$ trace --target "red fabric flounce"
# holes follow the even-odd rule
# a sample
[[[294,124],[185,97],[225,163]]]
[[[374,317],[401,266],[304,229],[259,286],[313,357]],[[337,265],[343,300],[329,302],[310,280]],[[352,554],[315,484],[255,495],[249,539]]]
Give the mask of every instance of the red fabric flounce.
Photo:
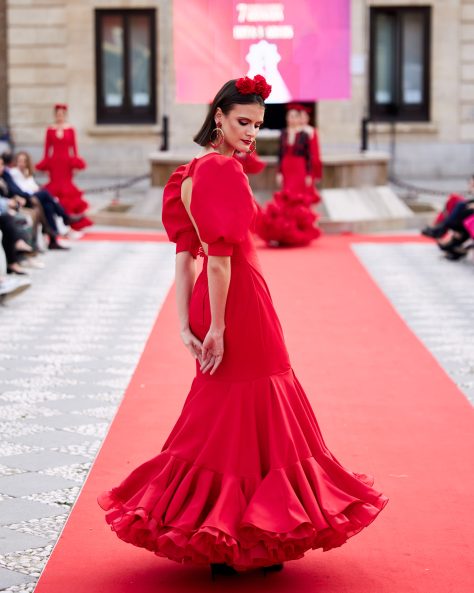
[[[36,163],[35,167],[37,170],[44,171],[49,171],[51,168],[51,160],[49,157],[45,157],[37,163]]]
[[[302,557],[307,550],[318,548],[328,550],[339,546],[372,522],[387,502],[387,498],[372,488],[372,478],[346,470],[326,447],[304,392],[291,370],[284,373],[238,383],[201,378],[195,380],[181,413],[160,454],[138,467],[117,487],[100,495],[97,502],[106,512],[106,520],[120,539],[176,561],[200,564],[224,562],[241,570],[278,563]]]
[[[321,548],[325,551],[340,546],[374,520],[388,500],[382,496],[374,496],[370,502],[362,501],[348,495],[334,486],[314,458],[305,459],[289,467],[270,471],[259,484],[252,484],[252,480],[217,473],[164,453],[153,460],[156,466],[154,478],[128,500],[121,500],[114,490],[102,494],[97,501],[107,512],[107,521],[120,539],[176,561],[198,564],[224,562],[240,570],[245,570],[300,558],[310,549]],[[321,509],[317,501],[329,500],[328,508]]]
[[[295,194],[285,191],[275,192],[272,200],[262,209],[257,220],[256,229],[257,234],[268,243],[273,243],[283,246],[303,246],[318,238],[322,232],[316,226],[318,216],[309,208],[312,201],[310,194],[301,193]]]

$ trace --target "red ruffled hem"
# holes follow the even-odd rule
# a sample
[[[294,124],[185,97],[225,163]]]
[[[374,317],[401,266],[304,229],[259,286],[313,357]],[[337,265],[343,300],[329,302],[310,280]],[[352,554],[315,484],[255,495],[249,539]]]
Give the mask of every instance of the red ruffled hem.
[[[311,210],[310,205],[319,201],[319,196],[315,190],[304,193],[293,194],[287,191],[276,192],[272,199],[264,208],[260,209],[256,225],[256,232],[263,240],[270,244],[275,243],[282,246],[305,246],[320,236],[321,232],[317,225],[318,216]]]
[[[313,457],[305,459],[287,468],[271,470],[259,483],[254,479],[221,474],[196,466],[164,452],[140,468],[135,476],[133,487],[129,484],[103,493],[98,498],[99,505],[107,511],[106,520],[120,539],[176,561],[204,564],[225,562],[241,571],[301,558],[310,549],[321,548],[325,551],[340,546],[372,522],[389,500],[371,488],[372,478],[349,472],[345,473],[344,480],[347,489],[334,483]]]

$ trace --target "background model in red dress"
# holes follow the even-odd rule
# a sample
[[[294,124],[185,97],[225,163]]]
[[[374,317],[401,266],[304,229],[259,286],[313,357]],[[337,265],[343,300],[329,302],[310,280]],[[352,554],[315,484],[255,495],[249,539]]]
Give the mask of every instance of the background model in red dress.
[[[83,214],[88,208],[88,203],[84,200],[82,191],[73,184],[73,170],[78,169],[84,169],[86,165],[85,161],[78,156],[75,131],[73,127],[65,125],[65,119],[66,105],[56,105],[55,109],[56,119],[56,125],[48,127],[46,133],[43,159],[36,165],[36,169],[49,172],[50,182],[44,186],[52,195],[57,197],[65,210],[67,214]],[[71,225],[76,231],[93,224],[91,220],[84,216],[81,220]]]
[[[339,546],[372,522],[387,502],[387,498],[372,488],[372,478],[346,470],[327,448],[308,400],[291,367],[280,323],[260,267],[250,230],[256,209],[246,175],[235,158],[209,153],[176,169],[165,188],[163,200],[163,223],[171,240],[177,243],[177,252],[189,252],[196,255],[201,248],[211,256],[230,256],[231,272],[225,311],[224,358],[214,375],[203,374],[198,363],[195,377],[181,414],[159,454],[137,468],[117,487],[99,496],[99,502],[113,531],[123,540],[174,560],[200,564],[225,563],[240,570],[272,565],[300,557],[311,548],[330,549]],[[189,307],[189,323],[193,334],[203,341],[211,324],[206,254],[202,272],[195,283]],[[186,178],[192,178],[192,196],[189,215],[181,198],[181,185]]]

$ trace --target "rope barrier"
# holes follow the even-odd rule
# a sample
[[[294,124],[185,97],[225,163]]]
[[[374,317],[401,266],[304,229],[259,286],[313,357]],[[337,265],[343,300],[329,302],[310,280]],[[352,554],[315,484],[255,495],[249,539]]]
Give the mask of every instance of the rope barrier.
[[[463,194],[463,191],[439,190],[431,188],[426,188],[417,186],[403,181],[395,176],[391,175],[389,178],[390,183],[401,189],[404,189],[411,192],[415,195],[417,199],[421,194],[429,195],[433,195],[438,196],[445,197],[453,193],[459,194]]]
[[[117,191],[122,189],[126,189],[140,182],[150,178],[151,174],[147,173],[139,176],[136,176],[124,181],[109,185],[86,189],[84,191],[85,194],[93,194],[104,193],[110,191]]]

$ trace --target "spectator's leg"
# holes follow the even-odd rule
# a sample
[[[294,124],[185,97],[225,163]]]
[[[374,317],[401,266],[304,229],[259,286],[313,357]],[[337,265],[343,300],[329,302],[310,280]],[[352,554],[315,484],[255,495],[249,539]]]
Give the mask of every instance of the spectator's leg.
[[[464,211],[466,207],[466,202],[460,202],[455,205],[450,214],[445,217],[443,221],[436,225],[432,227],[429,226],[424,228],[421,232],[422,234],[431,238],[440,238],[444,236],[450,229],[453,230],[453,225],[457,225],[457,221]]]
[[[16,228],[13,218],[7,214],[2,214],[0,217],[0,229],[2,232],[2,243],[9,269],[14,266],[19,264],[19,255],[16,248],[17,242],[21,240],[21,238]]]
[[[39,191],[35,194],[42,203],[44,208],[47,203],[50,208],[54,210],[54,214],[62,218],[65,224],[69,226],[75,222],[78,222],[84,218],[84,214],[67,214],[65,210],[59,201],[52,196],[48,191],[43,189]],[[58,234],[56,224],[56,235]]]
[[[57,208],[56,207],[57,205],[53,197],[45,190],[40,190],[34,195],[40,203],[42,207],[46,221],[46,225],[44,227],[47,234],[51,237],[58,237],[58,229],[56,221]]]

